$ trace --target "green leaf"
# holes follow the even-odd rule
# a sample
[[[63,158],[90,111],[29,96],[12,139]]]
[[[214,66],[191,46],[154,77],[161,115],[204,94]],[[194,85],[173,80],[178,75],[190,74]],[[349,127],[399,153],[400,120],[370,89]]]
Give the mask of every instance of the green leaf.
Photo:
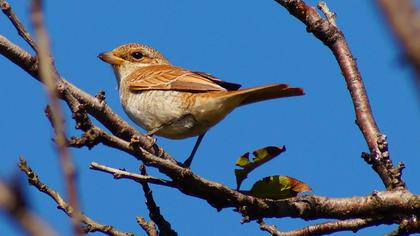
[[[286,150],[285,146],[278,147],[272,146],[267,146],[269,147],[262,148],[254,151],[253,154],[254,156],[251,162],[249,159],[249,152],[244,154],[236,161],[236,165],[243,169],[235,169],[234,172],[236,177],[237,187],[238,191],[242,182],[247,178],[248,174],[258,167],[271,160]]]
[[[312,191],[312,189],[305,183],[301,181],[291,177],[287,176],[280,176],[270,176],[266,177],[261,180],[257,181],[250,190],[250,194],[256,197],[273,199],[277,200],[278,199],[282,199],[296,196],[300,192]]]

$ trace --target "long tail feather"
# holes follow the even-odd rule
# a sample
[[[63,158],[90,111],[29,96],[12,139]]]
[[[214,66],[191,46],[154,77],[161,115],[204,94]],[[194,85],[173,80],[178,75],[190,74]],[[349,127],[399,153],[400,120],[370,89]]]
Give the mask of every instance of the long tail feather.
[[[287,86],[289,85],[283,84],[273,84],[271,85],[266,85],[249,88],[235,91],[238,95],[243,94],[241,95],[246,95],[244,99],[240,104],[240,106],[249,104],[265,100],[274,99],[283,97],[300,96],[305,94],[302,88],[291,88]]]

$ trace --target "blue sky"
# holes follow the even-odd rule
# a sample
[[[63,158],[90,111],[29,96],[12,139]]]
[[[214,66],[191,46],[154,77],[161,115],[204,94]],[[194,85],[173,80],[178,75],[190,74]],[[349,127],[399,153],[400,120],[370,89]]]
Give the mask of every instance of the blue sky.
[[[98,53],[131,42],[145,43],[161,51],[173,64],[194,70],[207,72],[224,80],[241,84],[245,87],[273,83],[286,83],[306,89],[306,96],[269,101],[240,108],[208,132],[191,167],[198,174],[210,180],[221,182],[235,188],[235,178],[233,172],[235,160],[244,152],[270,145],[287,145],[287,152],[254,172],[241,186],[248,190],[256,180],[269,175],[289,175],[307,183],[313,188],[313,194],[335,197],[346,197],[368,194],[375,190],[384,190],[378,177],[360,157],[360,153],[368,149],[354,121],[355,117],[351,101],[339,68],[330,51],[318,40],[306,32],[305,27],[274,1],[192,1],[91,1],[46,1],[46,19],[56,64],[62,76],[89,93],[94,94],[101,89],[106,91],[106,101],[119,115],[128,120],[119,103],[115,79],[110,67],[96,57]],[[418,148],[420,128],[419,99],[410,69],[372,1],[354,0],[350,1],[327,1],[330,8],[337,13],[337,22],[345,35],[364,79],[375,117],[380,129],[388,136],[391,156],[394,162],[403,161],[407,167],[404,171],[404,178],[410,190],[416,193],[420,193]],[[3,84],[0,88],[0,99],[2,103],[0,155],[2,159],[0,176],[9,179],[18,173],[16,166],[19,155],[23,155],[45,183],[63,194],[64,190],[58,160],[51,141],[52,130],[43,113],[46,97],[40,84],[4,58],[0,56],[0,68]],[[91,161],[137,172],[139,163],[124,153],[98,146],[91,150],[70,150],[78,169],[78,183],[83,211],[98,222],[113,225],[121,230],[144,234],[135,221],[135,216],[147,216],[143,193],[138,184],[123,180],[113,180],[111,176],[87,169]],[[166,218],[180,235],[264,235],[255,222],[240,225],[240,215],[227,208],[219,213],[204,201],[183,195],[176,190],[151,185],[157,203]],[[69,218],[55,208],[55,203],[45,195],[26,185],[26,180],[21,178],[33,209],[63,235],[70,235]],[[173,140],[158,137],[158,143],[176,158],[182,161],[189,153],[196,139]],[[0,20],[0,33],[29,51],[28,46],[20,39],[4,15]],[[269,219],[269,223],[276,224],[279,229],[288,230],[302,227],[311,223],[295,219]],[[10,1],[26,26],[30,27],[28,1]],[[0,215],[0,227],[5,235],[23,235],[4,215]],[[384,234],[396,227],[381,226],[360,231],[359,235]],[[66,124],[69,135],[80,135],[66,110]],[[149,169],[150,174],[160,176],[156,171]],[[306,1],[314,6],[317,1]]]

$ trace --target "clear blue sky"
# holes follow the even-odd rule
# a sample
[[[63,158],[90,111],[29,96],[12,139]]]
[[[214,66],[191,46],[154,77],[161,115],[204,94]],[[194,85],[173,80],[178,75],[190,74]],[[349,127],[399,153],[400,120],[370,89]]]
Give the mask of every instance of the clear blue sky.
[[[233,171],[235,161],[242,153],[269,145],[287,145],[287,152],[254,172],[243,184],[243,189],[249,189],[253,182],[265,176],[278,174],[292,176],[310,184],[314,194],[335,197],[346,197],[369,194],[374,190],[384,190],[378,177],[359,156],[367,147],[357,126],[350,97],[336,62],[331,53],[321,42],[306,32],[305,27],[272,0],[262,1],[107,1],[46,1],[46,18],[57,68],[65,78],[91,94],[101,89],[106,91],[107,103],[124,118],[128,119],[119,104],[115,79],[110,67],[96,57],[99,52],[109,50],[121,44],[135,42],[149,44],[164,53],[172,63],[191,69],[210,73],[224,80],[241,84],[245,87],[273,83],[286,83],[304,88],[307,96],[270,101],[241,108],[235,111],[207,134],[191,167],[196,173],[210,180],[221,182],[234,188],[235,182]],[[420,193],[419,172],[420,161],[418,153],[420,126],[419,97],[409,69],[372,1],[355,0],[351,1],[328,1],[330,8],[337,13],[337,23],[344,32],[361,71],[379,127],[389,137],[390,153],[394,162],[403,161],[407,167],[404,171],[404,179],[412,192]],[[0,100],[3,114],[0,118],[0,154],[1,158],[0,177],[10,178],[18,172],[16,166],[19,155],[23,155],[45,183],[63,194],[63,182],[56,155],[51,142],[52,130],[43,113],[46,101],[42,86],[4,58],[0,56],[0,70],[3,84],[0,88]],[[109,175],[89,170],[88,166],[91,161],[137,172],[139,163],[126,154],[99,145],[92,150],[70,150],[78,169],[78,183],[83,211],[98,222],[113,225],[122,230],[143,234],[135,221],[135,216],[147,216],[143,193],[139,185],[131,181],[115,180]],[[204,201],[184,195],[174,189],[152,186],[156,201],[165,217],[181,235],[264,235],[255,222],[243,225],[239,224],[240,215],[229,209],[218,212]],[[55,208],[55,202],[26,183],[22,178],[32,208],[63,235],[70,235],[69,218]],[[179,160],[183,160],[189,153],[196,139],[174,140],[159,138],[158,143]],[[5,17],[0,16],[0,33],[29,50]],[[284,230],[297,228],[312,223],[294,219],[272,219],[267,221]],[[28,1],[10,1],[26,26],[30,27]],[[0,214],[0,228],[3,235],[22,235],[6,217]],[[383,226],[360,231],[360,235],[385,234],[396,227]],[[66,109],[68,133],[74,135],[74,123]],[[149,168],[151,174],[160,175]]]

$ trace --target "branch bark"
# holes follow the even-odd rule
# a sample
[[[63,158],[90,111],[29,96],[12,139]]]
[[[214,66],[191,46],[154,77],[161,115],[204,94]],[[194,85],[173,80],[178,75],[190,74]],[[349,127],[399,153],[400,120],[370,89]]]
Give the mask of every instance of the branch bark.
[[[353,231],[354,233],[361,229],[372,226],[380,224],[392,224],[394,221],[387,221],[381,218],[377,219],[368,218],[366,219],[354,219],[337,221],[327,222],[311,225],[303,228],[290,231],[283,231],[285,232],[279,231],[274,225],[269,225],[262,221],[258,223],[260,223],[260,228],[265,231],[269,232],[272,236],[298,236],[321,235],[325,235],[342,231]]]
[[[170,187],[176,187],[176,185],[171,181],[161,179],[148,175],[138,174],[125,171],[126,170],[117,169],[102,165],[95,162],[90,163],[90,169],[95,170],[101,171],[107,173],[109,173],[113,175],[115,179],[130,179],[135,181],[139,183],[149,183]]]

